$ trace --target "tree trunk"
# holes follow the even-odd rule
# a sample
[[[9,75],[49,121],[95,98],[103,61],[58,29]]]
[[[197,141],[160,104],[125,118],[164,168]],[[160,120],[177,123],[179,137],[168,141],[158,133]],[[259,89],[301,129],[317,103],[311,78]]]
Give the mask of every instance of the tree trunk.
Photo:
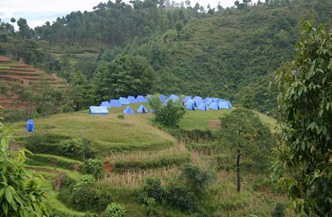
[[[237,179],[237,191],[240,192],[241,188],[241,184],[240,169],[240,159],[241,153],[240,155],[240,150],[238,150],[237,153],[237,163],[236,167]]]

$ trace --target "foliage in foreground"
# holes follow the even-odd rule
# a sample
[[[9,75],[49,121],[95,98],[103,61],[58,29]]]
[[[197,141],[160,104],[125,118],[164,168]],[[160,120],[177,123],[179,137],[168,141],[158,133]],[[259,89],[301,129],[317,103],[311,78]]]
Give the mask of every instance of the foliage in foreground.
[[[15,151],[11,151],[9,148],[9,143],[11,139],[8,128],[7,128],[0,122],[0,135],[1,139],[0,154],[0,204],[1,208],[0,213],[0,217],[11,216],[23,216],[21,217],[35,216],[39,217],[46,216],[50,216],[49,208],[47,206],[44,202],[45,197],[45,193],[39,184],[41,184],[39,180],[30,176],[24,168],[25,156],[25,150]]]
[[[155,95],[149,99],[149,103],[155,115],[154,118],[154,122],[164,127],[173,128],[178,128],[180,120],[182,119],[186,112],[184,108],[181,105],[181,104],[180,100],[174,102],[173,100],[167,100],[167,101],[164,105],[160,102],[159,95]]]
[[[302,38],[297,45],[294,61],[277,71],[275,79],[279,92],[278,99],[280,116],[279,125],[281,132],[281,142],[279,146],[279,164],[275,166],[276,174],[276,178],[286,189],[289,196],[294,202],[296,210],[301,216],[332,216],[332,210],[332,161],[332,126],[331,128],[332,115],[332,29],[327,30],[327,25],[322,24],[317,27],[313,21],[309,20],[304,23],[303,27]]]

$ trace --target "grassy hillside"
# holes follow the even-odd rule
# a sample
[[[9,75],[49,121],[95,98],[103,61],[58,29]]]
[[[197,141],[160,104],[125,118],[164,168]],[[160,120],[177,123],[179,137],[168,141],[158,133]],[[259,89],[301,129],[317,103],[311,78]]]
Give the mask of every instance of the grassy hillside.
[[[25,133],[25,122],[11,124],[12,128],[16,129],[15,134],[17,141],[24,141],[25,137],[33,135],[45,135],[47,140],[42,140],[45,146],[51,147],[52,153],[43,153],[43,147],[34,156],[30,156],[27,162],[29,171],[45,177],[44,184],[52,192],[48,197],[49,204],[53,212],[60,216],[83,216],[84,212],[76,207],[69,206],[64,198],[71,198],[66,194],[68,190],[54,191],[51,186],[55,176],[62,172],[66,172],[70,179],[79,181],[82,176],[81,171],[76,171],[76,165],[82,166],[82,162],[64,156],[53,147],[59,147],[62,140],[79,137],[91,141],[91,146],[96,150],[99,157],[103,162],[107,175],[95,183],[96,187],[109,195],[112,202],[120,203],[126,207],[128,217],[146,216],[146,209],[137,202],[137,197],[144,184],[147,177],[159,178],[163,187],[167,186],[177,181],[185,164],[190,163],[203,168],[214,168],[214,182],[209,186],[206,200],[210,201],[209,208],[213,216],[246,216],[250,214],[260,216],[268,216],[277,202],[287,202],[282,194],[275,193],[262,181],[267,175],[248,171],[243,173],[243,190],[240,194],[236,193],[235,174],[232,170],[224,169],[232,165],[231,150],[226,148],[216,149],[214,141],[186,142],[178,142],[169,134],[153,126],[151,122],[152,114],[144,114],[126,115],[124,119],[119,119],[118,115],[123,111],[124,107],[118,108],[111,108],[109,116],[92,116],[85,111],[61,114],[35,120],[36,130],[35,134]],[[220,127],[220,122],[218,118],[230,112],[233,110],[205,111],[188,111],[180,124],[180,128],[189,132],[195,129],[217,131]],[[167,206],[157,207],[159,213],[157,216],[169,216],[180,217],[191,216],[190,214]],[[261,120],[273,129],[275,120],[259,113]],[[140,104],[132,104],[131,106],[135,111]],[[53,159],[56,159],[55,169],[53,165]],[[287,216],[292,216],[290,211]],[[96,211],[102,216],[102,212]]]

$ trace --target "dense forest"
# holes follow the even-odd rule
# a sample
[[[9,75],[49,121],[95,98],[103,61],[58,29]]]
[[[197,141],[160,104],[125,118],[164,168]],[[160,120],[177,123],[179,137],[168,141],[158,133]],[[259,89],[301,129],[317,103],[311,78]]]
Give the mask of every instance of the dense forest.
[[[157,92],[220,97],[239,102],[239,94],[248,88],[254,90],[254,107],[262,112],[274,114],[275,102],[275,91],[269,88],[272,73],[285,61],[292,57],[295,43],[299,36],[301,20],[313,16],[320,22],[327,22],[331,17],[332,2],[325,0],[273,0],[253,4],[249,1],[235,2],[234,7],[225,9],[219,5],[217,8],[205,7],[198,4],[192,5],[190,1],[179,3],[158,0],[132,1],[128,4],[118,0],[114,2],[101,3],[93,8],[91,12],[73,12],[50,23],[31,29],[25,19],[11,20],[19,26],[19,30],[15,32],[12,24],[2,22],[0,30],[0,54],[14,57],[66,79],[78,90],[86,92],[85,97],[80,97],[81,102],[75,103],[75,110],[85,108],[89,105],[123,95],[147,94]],[[109,69],[120,61],[127,67],[125,73]],[[138,75],[137,67],[147,67],[143,76]],[[148,88],[142,88],[146,83],[143,79],[151,81]],[[126,80],[121,84],[116,82],[120,80]],[[107,81],[113,84],[107,86]]]

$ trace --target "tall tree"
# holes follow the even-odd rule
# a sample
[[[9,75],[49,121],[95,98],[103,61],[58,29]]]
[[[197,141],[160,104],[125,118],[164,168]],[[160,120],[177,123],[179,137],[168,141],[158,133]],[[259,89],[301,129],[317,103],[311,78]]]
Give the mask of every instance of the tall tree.
[[[30,28],[27,23],[26,19],[20,18],[21,19],[17,20],[17,24],[19,27],[19,35],[23,38],[30,39],[31,37],[30,32]]]
[[[276,72],[276,82],[279,92],[278,99],[280,116],[279,123],[282,141],[279,147],[279,157],[280,163],[276,165],[276,177],[280,183],[284,184],[289,196],[294,202],[296,210],[300,216],[332,216],[332,126],[332,38],[332,29],[327,30],[327,25],[323,24],[317,26],[312,20],[304,22],[302,34],[302,38],[297,45],[293,62],[287,64]]]
[[[262,171],[267,168],[270,160],[269,156],[269,152],[271,152],[271,149],[275,143],[270,131],[266,126],[262,124],[257,114],[250,110],[246,109],[236,109],[229,114],[221,118],[220,117],[222,129],[219,132],[220,142],[224,145],[229,146],[231,150],[234,150],[236,157],[237,190],[239,193],[241,189],[241,159],[244,155],[247,158],[251,158],[251,160],[256,161],[257,166],[261,168]]]
[[[97,73],[93,81],[94,90],[99,101],[101,99],[108,100],[113,97],[117,98],[121,96],[135,95],[146,94],[153,92],[156,78],[156,74],[146,59],[140,56],[126,55],[118,55],[111,63],[107,63],[99,66],[96,72]]]

